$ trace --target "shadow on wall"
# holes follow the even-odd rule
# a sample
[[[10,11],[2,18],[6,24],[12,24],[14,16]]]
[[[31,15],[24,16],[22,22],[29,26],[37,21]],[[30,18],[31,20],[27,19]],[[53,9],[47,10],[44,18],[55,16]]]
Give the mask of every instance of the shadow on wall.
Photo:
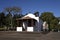
[[[40,18],[39,23],[36,21],[34,28],[35,33],[36,32],[40,32],[43,31],[43,22]]]

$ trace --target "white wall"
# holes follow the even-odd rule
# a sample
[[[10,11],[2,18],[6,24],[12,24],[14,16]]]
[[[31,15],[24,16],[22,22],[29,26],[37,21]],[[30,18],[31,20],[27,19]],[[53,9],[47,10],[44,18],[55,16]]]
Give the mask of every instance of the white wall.
[[[22,32],[22,27],[17,27],[17,31],[19,32]]]
[[[33,32],[33,27],[27,27],[27,32]]]

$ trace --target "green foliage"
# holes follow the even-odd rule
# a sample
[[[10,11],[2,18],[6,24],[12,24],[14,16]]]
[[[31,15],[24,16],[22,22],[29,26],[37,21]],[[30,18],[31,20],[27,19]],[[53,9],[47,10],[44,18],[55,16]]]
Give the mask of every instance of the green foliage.
[[[11,26],[11,22],[12,14],[10,14],[10,13],[6,15],[6,20],[5,18],[6,22],[6,26],[10,27]]]
[[[21,18],[20,13],[19,15],[17,14],[13,16],[13,26],[16,27],[17,25],[17,21],[16,20],[17,18]]]
[[[21,8],[17,7],[9,7],[4,9],[6,10],[4,11],[8,12],[8,13],[6,17],[6,22],[8,23],[5,23],[9,26],[13,27],[14,21],[17,19],[14,19],[15,14],[17,16],[19,11],[20,12],[21,12]]]
[[[58,19],[53,19],[50,23],[51,29],[57,29],[58,27]]]
[[[58,28],[60,31],[60,24],[58,24]]]
[[[2,13],[0,13],[0,27],[3,27],[5,24],[5,15],[2,11]]]
[[[5,11],[9,13],[9,12],[13,14],[17,12],[21,12],[21,8],[17,7],[9,7],[5,8]]]
[[[58,19],[54,16],[52,12],[43,12],[40,17],[42,20],[47,22],[49,26],[50,31],[51,29],[55,29],[59,27],[57,27],[58,23]]]
[[[40,18],[44,21],[50,21],[55,18],[52,12],[45,12],[41,13],[41,14]]]

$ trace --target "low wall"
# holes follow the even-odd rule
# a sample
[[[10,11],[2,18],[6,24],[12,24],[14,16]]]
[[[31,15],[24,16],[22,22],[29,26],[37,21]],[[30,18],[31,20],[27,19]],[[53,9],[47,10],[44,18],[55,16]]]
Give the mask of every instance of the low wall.
[[[27,27],[27,32],[33,32],[33,27]]]
[[[29,32],[33,32],[33,27],[27,27],[27,30],[25,31]],[[21,32],[23,31],[23,28],[21,27],[17,27],[16,31]]]
[[[22,27],[17,27],[17,31],[22,32]]]

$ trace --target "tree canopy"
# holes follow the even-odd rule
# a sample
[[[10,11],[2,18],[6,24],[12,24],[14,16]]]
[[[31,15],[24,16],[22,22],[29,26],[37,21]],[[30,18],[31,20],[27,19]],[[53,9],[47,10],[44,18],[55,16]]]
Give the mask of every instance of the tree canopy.
[[[43,12],[40,17],[42,20],[47,22],[49,26],[50,31],[51,30],[55,28],[59,28],[57,27],[58,23],[58,20],[54,15],[52,12]]]

